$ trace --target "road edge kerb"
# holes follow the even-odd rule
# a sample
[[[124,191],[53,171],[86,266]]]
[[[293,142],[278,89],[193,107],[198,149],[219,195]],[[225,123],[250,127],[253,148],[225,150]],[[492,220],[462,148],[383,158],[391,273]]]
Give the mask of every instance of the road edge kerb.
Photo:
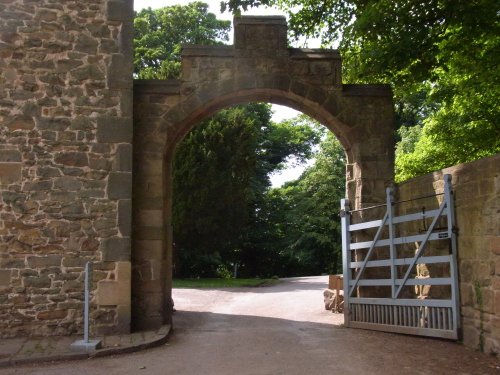
[[[122,354],[130,353],[143,350],[164,344],[167,341],[172,329],[171,325],[165,325],[158,330],[154,339],[139,344],[120,347],[114,347],[101,349],[94,352],[90,352],[88,358],[94,358],[107,356],[111,355]]]
[[[93,352],[70,352],[59,354],[49,354],[45,356],[39,355],[41,356],[22,358],[16,358],[16,353],[7,358],[0,359],[0,368],[4,368],[28,364],[54,362],[89,359],[114,355],[131,353],[162,345],[166,343],[172,330],[171,325],[165,325],[158,329],[154,338],[140,343],[108,348],[99,349]]]

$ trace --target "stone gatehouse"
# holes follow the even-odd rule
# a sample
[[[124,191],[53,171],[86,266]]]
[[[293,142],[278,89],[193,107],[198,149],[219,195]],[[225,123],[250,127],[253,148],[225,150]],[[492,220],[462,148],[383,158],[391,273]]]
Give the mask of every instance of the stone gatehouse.
[[[340,55],[336,51],[289,49],[286,45],[286,23],[282,17],[236,17],[234,45],[215,47],[190,46],[183,50],[181,80],[132,81],[133,0],[5,0],[0,3],[0,337],[69,334],[82,331],[83,270],[87,260],[94,263],[91,324],[95,334],[121,332],[157,326],[171,320],[171,164],[176,144],[200,121],[226,106],[257,101],[283,104],[306,113],[330,129],[340,140],[347,154],[346,194],[356,208],[384,201],[384,189],[393,179],[393,109],[390,89],[384,86],[342,84]],[[464,343],[492,352],[500,351],[500,307],[499,156],[449,169],[455,186],[459,237],[459,261]],[[399,192],[404,198],[438,189],[439,172],[403,183]]]
[[[286,42],[287,25],[282,17],[245,17],[235,19],[235,46],[208,47],[194,46],[183,49],[182,79],[162,81],[132,81],[133,6],[131,0],[43,1],[9,0],[0,4],[0,303],[0,336],[71,334],[82,330],[83,267],[87,261],[93,262],[92,330],[98,334],[154,327],[170,321],[171,263],[171,161],[176,144],[199,121],[227,106],[255,101],[283,104],[301,111],[320,121],[338,136],[347,153],[347,195],[359,205],[378,201],[393,176],[393,109],[390,89],[384,86],[342,85],[341,60],[337,51],[287,49]]]

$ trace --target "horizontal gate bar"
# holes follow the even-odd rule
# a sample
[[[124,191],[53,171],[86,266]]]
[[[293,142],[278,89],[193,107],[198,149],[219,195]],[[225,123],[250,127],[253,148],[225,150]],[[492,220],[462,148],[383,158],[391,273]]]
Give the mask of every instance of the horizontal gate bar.
[[[404,222],[420,220],[426,218],[430,218],[434,217],[439,213],[439,209],[434,209],[436,210],[431,210],[418,213],[414,213],[400,216],[395,216],[393,219],[393,224],[403,223]],[[350,232],[377,227],[378,227],[382,224],[382,220],[375,220],[373,221],[365,222],[363,223],[353,224],[348,227]],[[442,217],[446,215],[446,213],[442,213]]]
[[[426,328],[412,327],[399,326],[379,324],[362,322],[350,321],[350,327],[357,328],[375,330],[387,332],[402,333],[442,338],[455,340],[458,339],[458,335],[456,331],[452,330],[443,330]]]
[[[393,243],[397,245],[400,244],[404,244],[417,242],[421,242],[427,237],[425,233],[420,235],[418,235],[403,237],[398,237],[393,239]],[[352,243],[349,248],[350,250],[354,250],[372,247],[373,240],[364,242]],[[449,237],[448,232],[437,232],[430,235],[428,240],[435,240],[448,239]],[[378,247],[387,246],[390,244],[390,239],[385,239],[377,241],[374,247]]]
[[[369,260],[375,247],[376,242],[377,243],[382,232],[383,226],[387,220],[389,215],[387,210],[386,212],[383,219],[382,224],[378,229],[376,234],[375,235],[374,239],[369,247],[369,249],[365,257],[365,262]],[[363,274],[365,269],[366,269],[366,262],[360,269],[357,274],[355,279],[352,285],[350,284],[350,280],[348,286],[350,286],[351,287],[346,297],[351,296],[356,287],[357,284]]]
[[[394,224],[412,221],[422,220],[424,218],[432,218],[439,214],[440,209],[433,209],[435,210],[424,211],[422,212],[409,214],[395,217],[393,221]],[[442,212],[440,216],[446,216],[446,212]]]
[[[372,228],[379,227],[382,225],[382,220],[376,220],[372,221],[355,224],[353,224],[349,226],[349,231],[352,232],[360,230]]]
[[[428,242],[432,239],[433,231],[436,225],[440,215],[446,207],[450,207],[446,200],[441,203],[439,209],[439,213],[435,216],[425,234],[423,238],[418,245],[418,249],[416,252],[412,262],[407,268],[404,276],[402,284],[401,284],[393,297],[398,297],[404,285],[406,285],[406,281],[410,278],[411,273],[416,264],[416,261],[422,256]],[[440,237],[438,238],[449,238],[451,231],[451,226],[443,237],[442,233],[438,233]],[[455,280],[450,279],[452,284]]]
[[[417,260],[417,264],[428,264],[443,263],[447,263],[451,261],[451,255],[445,255],[443,256],[437,256],[421,257]],[[376,267],[391,266],[391,259],[385,260],[376,260],[367,262],[366,267]],[[396,266],[406,265],[410,265],[413,258],[400,258],[393,261]],[[361,267],[364,262],[350,262],[350,268],[353,269]]]
[[[407,279],[404,285],[452,285],[452,278],[423,278],[421,279]],[[388,286],[392,285],[392,279],[365,279],[357,281],[357,286]],[[396,279],[395,282],[396,285],[402,285],[404,280],[405,279]],[[355,285],[354,280],[349,283],[350,286]]]
[[[379,298],[367,298],[351,297],[349,302],[353,305],[355,304],[378,305],[398,306],[402,305],[406,306],[429,307],[453,307],[453,301],[449,300],[427,299],[401,299]]]

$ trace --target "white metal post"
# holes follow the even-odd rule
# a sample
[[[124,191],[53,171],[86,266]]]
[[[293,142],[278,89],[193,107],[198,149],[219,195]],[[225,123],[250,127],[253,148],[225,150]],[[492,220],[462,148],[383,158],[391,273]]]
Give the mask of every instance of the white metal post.
[[[344,322],[345,326],[349,326],[350,318],[349,291],[349,287],[351,276],[351,272],[350,265],[351,261],[350,238],[350,232],[349,228],[350,224],[350,203],[348,199],[341,199],[341,210],[340,214],[341,218],[342,244],[343,273],[344,306]]]
[[[100,348],[101,344],[101,340],[90,340],[89,338],[90,324],[89,326],[90,316],[90,295],[92,279],[92,275],[93,267],[91,262],[87,262],[85,266],[84,289],[84,336],[83,340],[78,340],[72,343],[70,347],[74,350],[83,351],[93,351]]]
[[[90,302],[90,283],[92,279],[92,262],[87,262],[85,266],[85,277],[84,312],[84,342],[87,343],[89,342],[89,314],[90,306],[89,308]]]
[[[389,248],[391,264],[390,266],[391,270],[391,281],[392,279],[391,288],[391,295],[393,299],[397,297],[395,295],[396,289],[396,283],[397,275],[395,265],[396,254],[395,250],[394,237],[394,230],[393,219],[394,215],[393,198],[393,192],[392,188],[386,188],[386,197],[387,221],[389,232]]]
[[[460,305],[458,279],[458,272],[457,268],[458,264],[457,247],[457,240],[455,230],[455,218],[454,203],[452,197],[452,177],[450,174],[444,175],[444,196],[448,212],[447,219],[448,234],[451,244],[450,274],[452,281],[451,291],[452,303],[454,303],[455,311],[453,315],[453,327],[457,332],[461,325],[460,322]]]

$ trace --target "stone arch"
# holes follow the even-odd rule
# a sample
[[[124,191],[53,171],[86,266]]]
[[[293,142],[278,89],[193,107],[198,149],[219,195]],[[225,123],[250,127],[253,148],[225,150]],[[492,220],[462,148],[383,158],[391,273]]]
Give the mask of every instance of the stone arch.
[[[172,195],[170,179],[171,163],[176,145],[195,124],[219,110],[233,105],[258,101],[286,105],[307,114],[327,127],[339,138],[347,153],[346,186],[347,196],[356,207],[384,201],[385,187],[393,180],[393,110],[391,90],[387,87],[379,85],[341,85],[341,59],[337,51],[287,49],[286,43],[286,20],[281,17],[242,17],[235,19],[235,46],[185,47],[182,56],[182,79],[175,80],[136,81],[134,87],[134,137],[132,283],[132,319],[136,329],[153,328],[171,320],[171,278],[172,256],[171,199]]]
[[[302,97],[292,92],[263,87],[257,87],[225,93],[220,93],[218,90],[208,89],[203,90],[200,96],[207,97],[206,101],[202,103],[198,102],[195,98],[189,98],[179,106],[195,109],[179,123],[176,117],[176,109],[170,112],[163,117],[165,124],[171,131],[167,133],[167,137],[165,141],[165,156],[167,160],[173,156],[171,154],[180,140],[198,123],[214,114],[220,110],[226,108],[236,105],[254,102],[263,102],[282,105],[289,107],[308,115],[327,127],[331,131],[335,134],[344,148],[349,162],[352,158],[350,151],[351,147],[348,137],[345,136],[350,128],[327,110],[316,102],[308,98]]]

